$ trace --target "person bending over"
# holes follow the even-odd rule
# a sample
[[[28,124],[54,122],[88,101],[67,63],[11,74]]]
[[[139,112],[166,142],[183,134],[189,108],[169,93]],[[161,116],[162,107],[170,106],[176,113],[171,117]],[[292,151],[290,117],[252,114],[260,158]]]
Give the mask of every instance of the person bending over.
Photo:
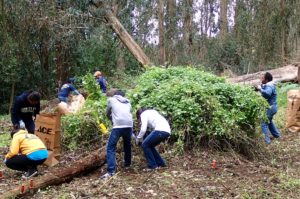
[[[58,97],[60,102],[64,102],[67,103],[69,94],[73,91],[76,95],[79,95],[80,94],[73,85],[75,80],[75,78],[69,78],[67,82],[68,83],[63,84],[63,85],[60,90],[58,94]]]
[[[160,167],[166,167],[166,163],[155,148],[159,144],[164,141],[170,136],[171,130],[168,122],[157,110],[141,108],[137,110],[136,115],[139,123],[141,124],[140,131],[136,139],[136,143],[141,145],[144,152],[145,157],[147,161],[148,167],[147,171],[151,171]],[[148,126],[152,131],[143,141],[143,137],[146,132]]]
[[[109,137],[106,150],[107,154],[106,156],[107,160],[107,173],[100,177],[102,179],[107,179],[114,175],[116,171],[116,147],[118,142],[121,136],[123,138],[124,158],[124,167],[130,167],[131,163],[131,139],[133,127],[133,121],[131,111],[131,105],[128,99],[124,98],[124,93],[117,90],[115,90],[108,92],[113,96],[108,98],[106,114],[112,121],[113,127]]]
[[[13,128],[16,130],[20,128],[20,125],[23,125],[24,122],[26,128],[28,132],[34,134],[35,129],[35,125],[34,121],[36,117],[37,113],[38,115],[40,111],[40,93],[36,91],[31,90],[23,93],[15,98],[13,106],[11,110],[11,120],[13,124]]]

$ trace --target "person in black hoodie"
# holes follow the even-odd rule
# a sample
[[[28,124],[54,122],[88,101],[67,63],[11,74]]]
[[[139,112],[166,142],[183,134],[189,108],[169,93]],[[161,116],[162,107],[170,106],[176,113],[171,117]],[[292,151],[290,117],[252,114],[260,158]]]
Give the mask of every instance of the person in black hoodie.
[[[19,129],[22,124],[25,123],[25,126],[28,132],[34,134],[35,129],[35,125],[34,121],[36,117],[37,113],[38,115],[40,111],[40,97],[41,99],[40,93],[36,91],[30,90],[31,91],[26,91],[20,95],[16,97],[13,106],[11,110],[11,120],[13,124],[13,128],[15,129]]]

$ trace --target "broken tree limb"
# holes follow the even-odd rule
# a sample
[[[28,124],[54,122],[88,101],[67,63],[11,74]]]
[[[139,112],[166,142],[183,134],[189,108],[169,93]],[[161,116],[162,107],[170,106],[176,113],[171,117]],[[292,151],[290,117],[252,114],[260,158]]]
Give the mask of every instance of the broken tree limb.
[[[20,186],[6,192],[0,198],[13,198],[17,197],[22,196],[29,193],[46,187],[52,185],[57,185],[71,180],[75,177],[103,165],[106,159],[106,152],[104,148],[100,149],[93,152],[89,155],[75,162],[70,166],[66,168],[58,168],[47,174],[37,178],[33,178],[33,186],[34,187],[30,188],[30,180],[28,180],[20,185]],[[22,194],[20,191],[20,187],[24,185],[24,191]]]
[[[265,75],[265,72],[270,72],[273,76],[273,81],[274,83],[283,82],[297,82],[298,78],[298,67],[296,67],[293,65],[287,65],[287,66],[271,70],[265,71],[261,71],[256,73],[245,75],[240,76],[232,78],[229,78],[228,81],[232,83],[236,83],[245,85],[249,85],[252,86],[261,84],[261,78],[264,73]]]
[[[107,8],[103,0],[93,0],[91,1],[90,1],[95,7],[104,9],[104,16],[107,22],[115,32],[123,43],[137,60],[144,66],[150,64],[150,60],[139,45],[138,45],[116,17],[111,10],[112,9]]]

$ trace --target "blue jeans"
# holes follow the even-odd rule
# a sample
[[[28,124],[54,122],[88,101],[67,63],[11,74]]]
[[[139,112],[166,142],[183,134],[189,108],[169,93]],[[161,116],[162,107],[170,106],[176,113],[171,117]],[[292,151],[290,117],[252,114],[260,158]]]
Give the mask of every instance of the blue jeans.
[[[58,98],[60,102],[64,102],[67,103],[68,99],[68,97],[66,97],[58,96]]]
[[[25,127],[29,133],[34,134],[35,130],[35,124],[32,118],[21,118],[25,124]]]
[[[170,135],[169,133],[161,131],[152,131],[146,138],[143,142],[142,145],[143,151],[144,149],[144,154],[148,164],[148,168],[153,169],[154,169],[161,166],[162,167],[166,166],[165,162],[155,148],[155,147],[163,141],[167,139]]]
[[[269,132],[271,133],[273,137],[278,138],[280,137],[280,133],[279,131],[276,127],[273,121],[272,122],[273,117],[277,112],[277,106],[275,105],[273,105],[268,109],[266,115],[267,113],[268,122],[263,122],[261,126],[262,126],[262,132],[264,133],[265,137],[265,142],[268,144],[272,143],[271,142],[269,134]]]
[[[107,145],[107,171],[112,174],[115,173],[116,169],[116,148],[118,141],[120,138],[121,137],[123,138],[124,158],[124,166],[127,167],[131,165],[131,144],[132,128],[116,128],[112,129]]]

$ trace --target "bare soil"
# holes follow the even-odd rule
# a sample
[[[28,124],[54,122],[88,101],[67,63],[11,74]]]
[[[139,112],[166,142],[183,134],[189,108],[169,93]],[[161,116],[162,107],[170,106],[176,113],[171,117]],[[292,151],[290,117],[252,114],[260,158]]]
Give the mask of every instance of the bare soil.
[[[135,145],[134,149],[133,165],[131,169],[126,170],[120,167],[121,163],[121,152],[118,156],[118,171],[116,175],[107,181],[100,181],[99,176],[105,173],[105,167],[100,168],[88,174],[76,178],[70,182],[57,186],[48,187],[24,198],[48,199],[65,198],[178,198],[296,198],[300,198],[300,134],[292,133],[283,133],[281,140],[273,140],[271,144],[266,149],[271,155],[262,159],[249,161],[247,158],[233,152],[221,152],[208,149],[196,149],[181,155],[176,155],[168,149],[166,144],[162,147],[163,155],[166,159],[168,163],[168,168],[150,172],[143,172],[142,169],[146,167],[142,152],[140,148]],[[23,183],[20,173],[5,168],[4,172],[5,176],[0,181],[0,194]],[[58,166],[52,168],[48,168],[44,166],[40,167],[40,171],[41,175],[54,169],[68,165],[73,161],[87,154],[89,150],[82,150],[76,152],[63,154],[62,161]],[[217,160],[217,168],[212,170],[211,165],[213,160]],[[1,148],[0,151],[3,156],[6,152],[7,148]]]

